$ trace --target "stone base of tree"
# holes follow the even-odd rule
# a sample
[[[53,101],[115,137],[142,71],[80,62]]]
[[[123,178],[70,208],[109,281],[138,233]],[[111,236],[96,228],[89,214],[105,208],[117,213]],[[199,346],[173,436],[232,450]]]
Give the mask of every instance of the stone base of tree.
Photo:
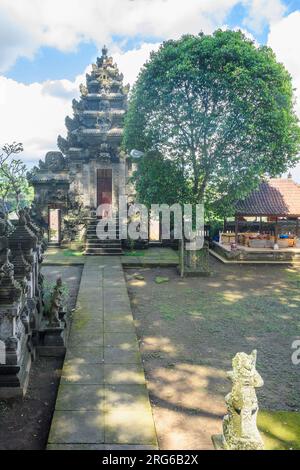
[[[209,266],[209,249],[208,244],[205,243],[202,249],[198,250],[184,250],[183,255],[183,263],[182,260],[182,253],[180,247],[180,255],[181,257],[179,269],[180,274],[184,277],[205,277],[210,276],[211,272]]]
[[[185,266],[184,268],[183,277],[208,277],[211,275],[211,271],[203,269],[201,269],[201,267],[192,268],[188,267]],[[182,275],[180,267],[178,267],[178,272]]]

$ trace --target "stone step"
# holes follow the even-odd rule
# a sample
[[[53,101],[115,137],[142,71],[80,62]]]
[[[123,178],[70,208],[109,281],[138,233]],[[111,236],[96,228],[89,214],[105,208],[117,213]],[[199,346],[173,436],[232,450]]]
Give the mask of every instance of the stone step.
[[[120,237],[112,236],[107,237],[109,238],[102,239],[96,236],[89,236],[85,239],[88,241],[93,241],[97,242],[98,240],[106,242],[117,242],[122,241],[118,238]]]
[[[115,234],[111,233],[113,234],[105,234],[106,240],[119,240],[119,234]],[[86,239],[93,240],[95,240],[102,239],[98,237],[97,234],[88,234],[87,236],[86,234]]]
[[[91,253],[85,252],[85,256],[122,256],[122,252],[120,253]]]
[[[88,249],[85,251],[85,255],[96,255],[100,256],[109,255],[113,256],[114,255],[119,256],[123,253],[121,249],[115,250],[112,249],[108,250],[104,250],[99,248],[97,249]]]
[[[88,245],[95,244],[102,244],[106,246],[109,245],[115,245],[119,246],[121,245],[121,241],[117,239],[113,239],[103,240],[96,238],[94,239],[88,239],[86,240],[86,244],[90,244]]]
[[[103,232],[108,235],[117,235],[121,232],[118,230],[111,230]],[[95,230],[89,230],[85,233],[88,235],[97,235],[97,231]]]
[[[110,228],[107,230],[103,230],[106,232],[118,232],[120,231],[119,227],[115,227],[117,228]],[[97,231],[97,227],[96,226],[94,227],[88,227],[87,230],[87,234],[88,232],[95,233]]]
[[[112,246],[94,245],[88,245],[85,247],[87,252],[87,250],[97,250],[112,251],[110,250],[118,251],[122,250],[121,246]]]
[[[112,224],[117,225],[119,224],[119,220],[117,219],[113,219],[111,220],[109,221],[111,222],[106,222],[107,224],[112,225]],[[100,219],[98,219],[94,221],[89,223],[88,226],[97,226],[100,221]]]

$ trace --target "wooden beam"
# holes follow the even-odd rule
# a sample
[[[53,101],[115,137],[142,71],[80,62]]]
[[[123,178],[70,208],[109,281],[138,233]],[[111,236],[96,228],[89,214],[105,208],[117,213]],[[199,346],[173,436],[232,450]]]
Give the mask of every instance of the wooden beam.
[[[275,228],[275,243],[279,242],[278,241],[278,217],[276,217]]]

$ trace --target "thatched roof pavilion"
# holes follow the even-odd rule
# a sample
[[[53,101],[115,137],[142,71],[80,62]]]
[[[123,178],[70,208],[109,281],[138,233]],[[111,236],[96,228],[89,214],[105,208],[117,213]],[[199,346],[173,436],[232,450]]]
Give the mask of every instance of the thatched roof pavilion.
[[[297,219],[297,233],[300,214],[300,185],[293,181],[291,177],[285,179],[281,178],[271,179],[262,182],[257,190],[254,191],[243,200],[236,202],[235,226],[236,238],[237,239],[239,228],[239,219],[242,217],[268,217],[273,219],[276,224],[275,234],[277,238],[277,220],[280,218],[284,218]]]

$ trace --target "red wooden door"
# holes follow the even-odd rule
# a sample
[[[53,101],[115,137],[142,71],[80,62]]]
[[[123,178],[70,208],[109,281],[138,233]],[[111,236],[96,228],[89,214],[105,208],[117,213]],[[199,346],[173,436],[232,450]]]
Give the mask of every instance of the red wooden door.
[[[110,169],[98,169],[97,172],[97,206],[101,205],[102,204],[112,204],[112,170]],[[109,215],[101,212],[102,213],[98,215],[103,216],[101,217]],[[106,212],[108,211],[103,211]]]

